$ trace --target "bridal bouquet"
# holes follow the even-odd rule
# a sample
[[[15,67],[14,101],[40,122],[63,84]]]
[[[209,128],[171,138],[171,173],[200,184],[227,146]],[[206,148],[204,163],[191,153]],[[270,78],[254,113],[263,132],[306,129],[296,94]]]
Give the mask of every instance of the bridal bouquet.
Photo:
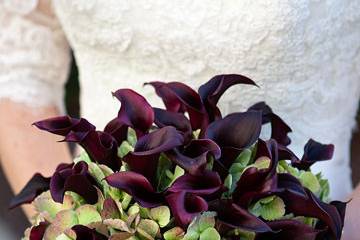
[[[151,240],[155,239],[176,240],[250,240],[275,239],[298,240],[341,239],[346,203],[328,200],[329,184],[319,173],[315,174],[309,169],[313,163],[332,158],[334,146],[322,144],[310,139],[305,146],[303,155],[300,159],[288,148],[290,127],[263,102],[251,106],[248,110],[223,116],[217,105],[220,98],[228,88],[236,84],[257,85],[245,76],[232,74],[216,76],[200,87],[197,92],[181,82],[150,82],[145,85],[152,85],[167,109],[153,108],[144,97],[129,89],[120,89],[112,94],[122,103],[117,117],[109,122],[103,131],[96,130],[95,126],[83,118],[77,119],[66,116],[52,118],[33,123],[38,128],[64,137],[64,141],[78,143],[86,150],[70,164],[60,164],[50,178],[37,173],[11,203],[11,208],[31,202],[37,213],[33,220],[33,226],[26,231],[24,239],[37,240],[104,240]],[[271,138],[264,140],[259,137],[264,124],[271,124]]]

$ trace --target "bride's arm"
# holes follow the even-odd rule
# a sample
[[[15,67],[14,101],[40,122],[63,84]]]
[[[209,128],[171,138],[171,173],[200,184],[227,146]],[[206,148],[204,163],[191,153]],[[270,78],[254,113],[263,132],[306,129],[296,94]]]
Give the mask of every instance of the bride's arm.
[[[27,1],[0,1],[0,158],[3,169],[15,193],[19,191],[35,172],[41,172],[46,176],[50,175],[58,162],[70,162],[70,154],[66,144],[56,143],[58,139],[50,135],[42,133],[31,126],[32,122],[63,113],[63,89],[67,74],[69,63],[69,50],[60,26],[52,12],[48,1],[25,0]]]
[[[0,100],[0,157],[2,167],[15,193],[18,193],[25,185],[35,172],[39,172],[46,176],[50,176],[53,172],[57,164],[61,162],[70,162],[71,156],[66,144],[58,143],[59,138],[57,138],[53,135],[42,132],[31,126],[31,123],[37,120],[59,115],[59,112],[56,106],[41,107],[34,109],[24,104],[14,102],[10,100]],[[29,205],[25,209],[28,216],[31,216],[31,209]]]

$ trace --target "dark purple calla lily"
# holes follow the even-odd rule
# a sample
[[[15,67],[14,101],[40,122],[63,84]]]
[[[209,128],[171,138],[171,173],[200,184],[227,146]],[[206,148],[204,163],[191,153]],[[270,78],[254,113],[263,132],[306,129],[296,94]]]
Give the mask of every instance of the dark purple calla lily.
[[[249,110],[254,110],[263,112],[262,113],[262,120],[263,124],[270,123],[271,123],[271,138],[276,140],[279,144],[286,146],[290,144],[292,140],[288,137],[288,133],[292,131],[290,127],[277,115],[273,112],[271,108],[264,102],[260,102],[250,107]]]
[[[95,204],[98,199],[97,191],[94,185],[95,181],[91,176],[88,171],[88,166],[85,162],[81,161],[76,164],[60,164],[51,178],[50,185],[50,192],[53,199],[56,202],[62,203],[64,198],[65,191],[71,191],[76,193],[83,197],[89,204]]]
[[[310,139],[307,143],[304,148],[304,154],[301,160],[302,161],[293,161],[292,164],[294,166],[301,170],[308,170],[311,166],[313,164],[318,161],[330,160],[333,156],[334,150],[334,145],[332,144],[322,144],[312,139]]]
[[[255,82],[248,78],[244,76],[236,74],[229,74],[225,75],[218,75],[214,77],[204,84],[200,86],[198,91],[201,98],[206,108],[209,118],[210,122],[217,120],[221,118],[221,113],[217,105],[218,101],[227,89],[234,85],[239,84],[245,84],[257,86]]]
[[[220,192],[225,191],[219,175],[215,172],[211,171],[204,171],[202,175],[195,176],[189,174],[185,174],[176,179],[172,186],[168,190],[168,192],[173,192],[171,193],[185,191],[189,193],[193,193],[202,196],[207,196],[212,195],[220,191]]]
[[[113,187],[120,189],[131,195],[134,199],[137,202],[143,207],[150,208],[160,206],[165,200],[162,193],[156,192],[150,182],[143,175],[130,171],[124,172],[118,172],[111,175],[105,178],[108,184]]]
[[[85,150],[88,154],[90,158],[94,161],[98,163],[103,164],[109,167],[115,171],[120,169],[121,165],[121,161],[117,154],[117,150],[118,144],[116,140],[109,134],[104,132],[92,130],[86,133],[78,132],[71,132],[65,137],[65,141],[70,142],[76,142],[80,144]]]
[[[343,210],[345,207],[338,208],[340,204],[328,204],[321,201],[309,190],[305,189],[307,195],[306,197],[295,194],[288,192],[284,192],[281,196],[285,203],[287,211],[291,212],[296,216],[300,216],[313,217],[318,219],[321,221],[319,225],[324,227],[325,229],[328,228],[329,234],[334,239],[339,240],[341,236],[342,229],[344,221],[344,214]],[[342,204],[345,205],[345,203]]]
[[[262,232],[272,232],[271,228],[264,222],[260,219],[250,213],[246,210],[228,200],[215,200],[209,204],[209,211],[217,211],[217,219],[219,225],[223,225],[228,228],[235,229],[240,229],[248,231],[257,232],[255,233]],[[220,226],[221,229],[223,226]]]
[[[168,88],[166,82],[154,81],[152,82],[146,83],[143,85],[150,85],[154,88],[156,93],[162,100],[167,110],[171,112],[180,112],[182,113],[186,111],[186,110],[182,102],[178,99],[177,95]]]
[[[47,131],[54,134],[62,136],[66,136],[70,131],[79,132],[87,132],[93,130],[95,130],[95,126],[94,126],[85,119],[81,118],[80,119],[72,118],[68,116],[62,116],[58,117],[50,118],[33,123],[35,126],[42,130]]]
[[[246,208],[251,202],[255,200],[269,195],[276,191],[278,184],[278,176],[276,172],[276,169],[278,161],[278,156],[277,145],[276,141],[272,140],[266,142],[258,140],[256,160],[261,157],[267,157],[270,161],[270,166],[265,169],[258,169],[254,167],[251,167],[245,170],[238,182],[233,195],[233,199],[235,203],[241,206]]]
[[[208,204],[202,197],[183,191],[178,192],[172,193],[166,196],[167,203],[168,203],[173,214],[176,222],[180,227],[185,227],[200,213],[208,210]]]
[[[155,118],[155,124],[160,128],[162,128],[167,126],[171,126],[175,127],[178,131],[182,133],[184,137],[184,139],[186,143],[190,141],[192,137],[192,130],[190,122],[182,113],[174,112],[169,111],[158,108],[154,108]]]
[[[25,203],[30,203],[39,195],[43,192],[47,191],[49,189],[50,179],[50,178],[45,177],[38,173],[36,173],[29,181],[21,191],[11,200],[9,208],[12,209]]]
[[[89,155],[92,160],[110,167],[114,170],[118,170],[121,166],[121,162],[117,155],[117,148],[118,144],[116,140],[109,134],[101,131],[96,131],[94,126],[86,120],[82,118],[81,119],[77,119],[66,116],[61,117],[51,118],[34,123],[39,129],[47,131],[58,135],[65,136],[64,141],[72,142],[76,142],[80,144],[86,151]]]
[[[154,180],[155,175],[158,164],[160,153],[165,152],[182,145],[184,141],[183,137],[173,126],[168,126],[163,128],[156,130],[140,138],[137,142],[135,147],[134,152],[131,152],[124,157],[124,160],[128,165],[132,171],[139,173],[143,175],[150,180]]]
[[[189,173],[194,175],[198,174],[198,175],[202,173],[206,166],[208,158],[211,156],[215,159],[219,159],[221,155],[221,151],[219,146],[211,140],[207,139],[193,139],[181,152],[179,149],[175,149],[166,153],[166,154],[174,163],[178,165],[184,169]]]
[[[140,135],[147,132],[153,124],[154,118],[154,114],[153,110],[151,106],[144,97],[134,91],[130,89],[119,89],[113,94],[121,103],[121,107],[118,114],[118,120],[123,123],[135,129]]]
[[[76,240],[107,240],[109,239],[105,236],[99,233],[94,229],[92,229],[82,225],[76,225],[71,228],[75,233],[76,235]]]
[[[215,121],[209,125],[206,131],[205,137],[210,139],[214,141],[221,147],[231,147],[239,149],[245,148],[250,146],[256,142],[259,137],[261,129],[262,121],[262,116],[261,112],[255,111],[247,111],[249,112],[237,113],[233,113],[226,116],[225,118]]]
[[[258,233],[255,240],[290,240],[288,239],[295,240],[315,240],[319,238],[323,232],[323,230],[318,230],[313,228],[308,225],[296,220],[285,219],[287,220],[283,220],[269,221],[267,224],[272,228],[273,232]]]
[[[158,96],[162,99],[165,105],[169,111],[182,112],[185,110],[188,112],[190,120],[191,125],[193,130],[199,129],[203,129],[208,124],[208,120],[207,113],[200,97],[197,92],[188,86],[182,83],[178,82],[171,82],[167,83],[159,82],[150,82],[148,84],[154,87]]]
[[[48,223],[46,222],[40,222],[37,226],[33,226],[30,231],[29,238],[29,240],[43,240],[43,237],[46,229],[48,225]]]
[[[119,118],[115,118],[112,120],[105,126],[104,131],[105,132],[111,135],[116,141],[119,147],[120,144],[121,145],[122,142],[127,139],[128,127],[129,126],[119,120]]]

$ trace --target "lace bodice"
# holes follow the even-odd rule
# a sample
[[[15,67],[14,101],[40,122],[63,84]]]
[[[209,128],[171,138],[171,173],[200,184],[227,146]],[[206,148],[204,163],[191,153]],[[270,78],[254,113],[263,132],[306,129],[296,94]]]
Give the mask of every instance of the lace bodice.
[[[331,162],[321,163],[319,167],[330,179],[334,197],[344,196],[350,191],[349,144],[360,93],[360,2],[355,0],[306,0],[294,1],[286,0],[242,1],[184,0],[178,1],[156,0],[152,1],[144,0],[110,0],[106,1],[94,0],[57,0],[53,2],[56,14],[73,49],[80,72],[82,114],[101,128],[110,119],[115,116],[119,106],[117,101],[111,98],[110,92],[123,87],[133,88],[148,97],[154,105],[160,104],[150,87],[142,87],[142,83],[153,80],[182,81],[196,88],[215,74],[224,73],[239,73],[249,76],[259,84],[260,89],[244,86],[233,87],[222,100],[220,104],[225,113],[242,110],[253,103],[264,100],[292,126],[294,133],[292,137],[292,149],[300,155],[307,139],[311,137],[319,141],[331,142],[336,145],[335,157]],[[59,70],[60,62],[54,63],[60,57],[43,60],[44,64],[55,65],[39,69],[39,73],[50,71],[48,68]],[[9,24],[19,24],[17,18],[25,22],[24,17],[15,17]],[[53,42],[54,35],[50,35],[47,42]],[[57,56],[67,59],[57,50]],[[17,39],[13,42],[23,42]],[[54,47],[51,51],[60,49]],[[21,85],[27,85],[24,81]]]
[[[32,106],[38,106],[51,104],[55,104],[61,107],[63,95],[63,85],[66,79],[69,59],[69,54],[67,48],[67,42],[58,22],[54,15],[50,10],[49,4],[44,1],[28,0],[24,1],[20,0],[0,0],[0,97],[6,97],[18,101],[26,102]]]

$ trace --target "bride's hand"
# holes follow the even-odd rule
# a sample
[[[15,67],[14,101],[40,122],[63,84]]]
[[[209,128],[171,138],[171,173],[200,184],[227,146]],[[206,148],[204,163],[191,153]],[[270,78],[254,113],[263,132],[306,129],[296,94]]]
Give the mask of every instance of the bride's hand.
[[[71,162],[71,156],[68,148],[66,144],[56,142],[60,139],[55,136],[43,132],[30,125],[34,122],[42,119],[59,115],[57,108],[53,106],[47,107],[32,108],[26,105],[3,99],[0,102],[0,157],[2,166],[14,192],[18,193],[27,182],[31,178],[35,172],[39,172],[46,176],[50,176],[53,172],[57,164],[61,162]],[[24,208],[28,217],[32,216],[33,210],[30,206],[25,206]]]

